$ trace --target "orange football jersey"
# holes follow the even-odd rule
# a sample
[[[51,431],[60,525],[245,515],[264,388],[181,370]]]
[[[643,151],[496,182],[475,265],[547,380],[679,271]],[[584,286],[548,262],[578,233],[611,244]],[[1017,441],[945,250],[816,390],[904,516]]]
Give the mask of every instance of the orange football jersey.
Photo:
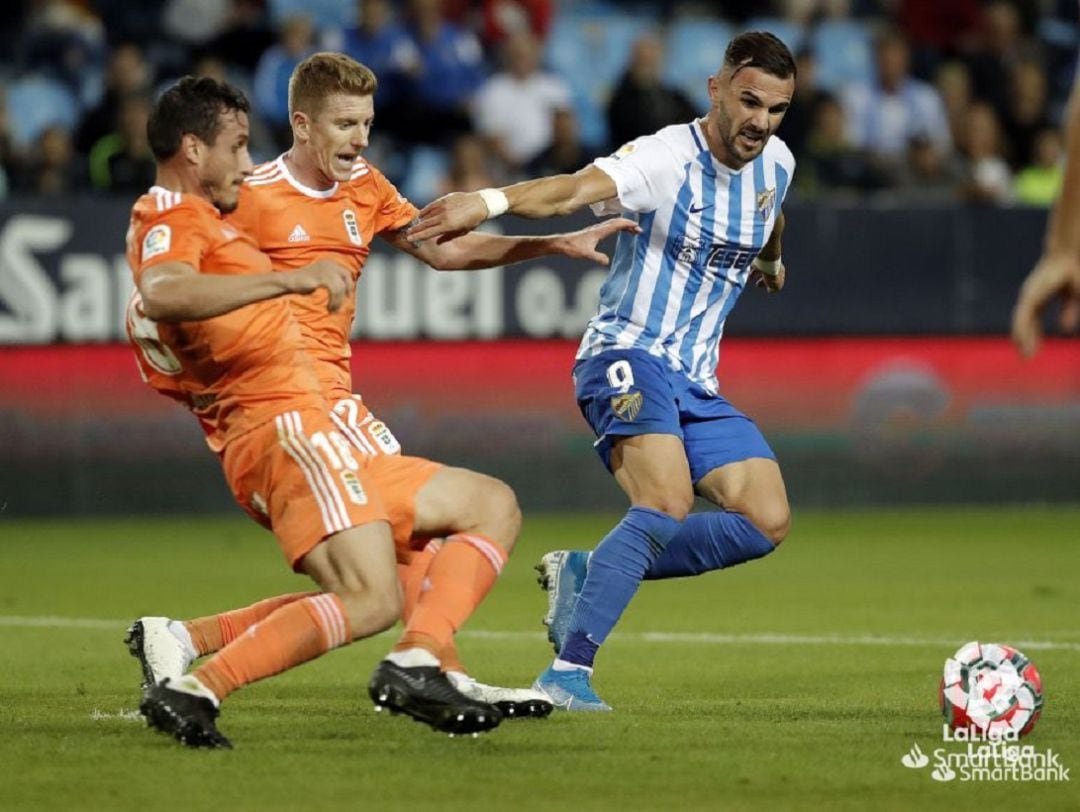
[[[185,404],[198,418],[212,450],[221,451],[228,442],[285,411],[310,407],[326,409],[312,365],[305,353],[301,332],[284,297],[254,303],[223,315],[195,322],[156,322],[145,317],[137,288],[128,304],[126,327],[144,379],[156,390]],[[127,237],[127,257],[136,281],[147,268],[166,262],[185,263],[201,273],[230,275],[270,272],[270,259],[258,250],[253,240],[224,221],[216,208],[205,199],[154,187],[135,202]]]
[[[292,176],[282,156],[258,167],[244,185],[237,210],[230,214],[227,221],[251,235],[261,251],[268,255],[275,271],[297,269],[320,259],[333,259],[352,271],[354,285],[370,252],[371,240],[381,232],[401,229],[413,220],[418,212],[377,169],[361,159],[354,164],[351,180],[321,191],[306,187]],[[331,402],[352,396],[349,338],[355,313],[355,290],[349,292],[342,307],[336,313],[327,312],[325,290],[321,289],[312,296],[288,296],[325,395]]]

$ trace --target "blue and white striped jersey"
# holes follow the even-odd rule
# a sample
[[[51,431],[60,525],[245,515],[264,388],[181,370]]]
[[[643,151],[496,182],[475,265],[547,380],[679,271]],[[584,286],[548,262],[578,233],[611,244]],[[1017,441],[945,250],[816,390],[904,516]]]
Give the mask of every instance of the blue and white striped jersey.
[[[594,163],[615,180],[619,198],[593,207],[597,214],[620,212],[636,214],[642,234],[620,233],[609,273],[601,290],[598,313],[589,321],[576,358],[588,358],[610,349],[642,349],[662,358],[710,392],[717,392],[716,371],[724,323],[746,283],[751,264],[770,235],[795,169],[794,157],[782,140],[773,135],[759,157],[736,172],[717,161],[708,149],[699,121],[664,128],[653,135],[641,137]]]

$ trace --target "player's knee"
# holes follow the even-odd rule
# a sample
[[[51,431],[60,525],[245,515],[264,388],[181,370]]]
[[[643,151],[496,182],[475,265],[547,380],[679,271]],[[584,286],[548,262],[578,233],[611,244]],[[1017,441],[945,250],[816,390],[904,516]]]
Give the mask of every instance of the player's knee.
[[[404,601],[399,583],[395,581],[391,584],[384,584],[369,586],[361,590],[339,595],[344,603],[350,619],[350,625],[354,628],[365,627],[368,631],[365,636],[391,628],[401,618]]]
[[[499,544],[509,553],[516,542],[522,525],[522,513],[514,490],[503,481],[489,477],[484,489],[484,512],[487,518],[484,524],[498,529],[497,536],[493,536],[492,540]]]
[[[679,521],[683,521],[693,508],[694,497],[691,489],[669,488],[647,495],[638,502],[639,505],[665,514]]]
[[[772,507],[759,513],[755,523],[762,532],[774,546],[779,546],[787,536],[791,526],[791,513],[787,504]]]

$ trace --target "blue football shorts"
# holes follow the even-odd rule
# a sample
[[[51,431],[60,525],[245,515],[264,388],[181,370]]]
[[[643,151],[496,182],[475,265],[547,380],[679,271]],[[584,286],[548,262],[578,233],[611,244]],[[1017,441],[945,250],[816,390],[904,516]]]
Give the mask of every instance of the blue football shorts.
[[[597,438],[595,448],[610,471],[612,444],[620,437],[654,433],[675,435],[682,439],[694,484],[715,468],[726,464],[752,458],[777,459],[755,423],[720,395],[712,394],[680,372],[671,369],[665,360],[642,350],[610,350],[576,362],[573,372],[578,405]]]

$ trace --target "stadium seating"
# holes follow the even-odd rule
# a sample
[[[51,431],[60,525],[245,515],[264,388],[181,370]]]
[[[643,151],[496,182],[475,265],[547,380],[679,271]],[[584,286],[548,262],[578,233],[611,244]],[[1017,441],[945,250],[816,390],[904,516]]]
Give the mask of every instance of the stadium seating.
[[[818,67],[818,83],[824,89],[835,90],[850,82],[867,81],[874,73],[872,37],[868,29],[858,22],[851,20],[825,20],[814,29],[810,36],[811,45]]]
[[[331,28],[343,28],[356,24],[356,3],[342,2],[342,0],[269,0],[268,5],[271,18],[275,25],[287,18],[297,16],[306,16],[318,29]]]
[[[43,131],[52,126],[57,125],[72,131],[78,123],[82,111],[74,95],[68,87],[59,81],[43,76],[31,74],[12,81],[6,91],[8,120],[12,139],[18,147],[26,147],[36,141]]]
[[[680,88],[691,98],[700,111],[708,110],[710,104],[707,89],[706,78],[718,70],[722,61],[724,51],[735,32],[731,26],[717,19],[679,19],[670,27],[666,46],[665,79],[670,85]]]
[[[756,17],[749,20],[743,29],[747,31],[766,31],[773,34],[781,40],[793,53],[797,53],[803,45],[805,33],[802,27],[797,24],[782,18],[768,17]]]
[[[657,22],[651,17],[613,13],[600,6],[594,11],[590,6],[590,13],[559,16],[554,20],[547,44],[545,56],[548,67],[563,78],[571,88],[582,140],[591,146],[604,145],[607,140],[606,107],[610,94],[624,71],[635,40],[644,33],[655,28]]]

